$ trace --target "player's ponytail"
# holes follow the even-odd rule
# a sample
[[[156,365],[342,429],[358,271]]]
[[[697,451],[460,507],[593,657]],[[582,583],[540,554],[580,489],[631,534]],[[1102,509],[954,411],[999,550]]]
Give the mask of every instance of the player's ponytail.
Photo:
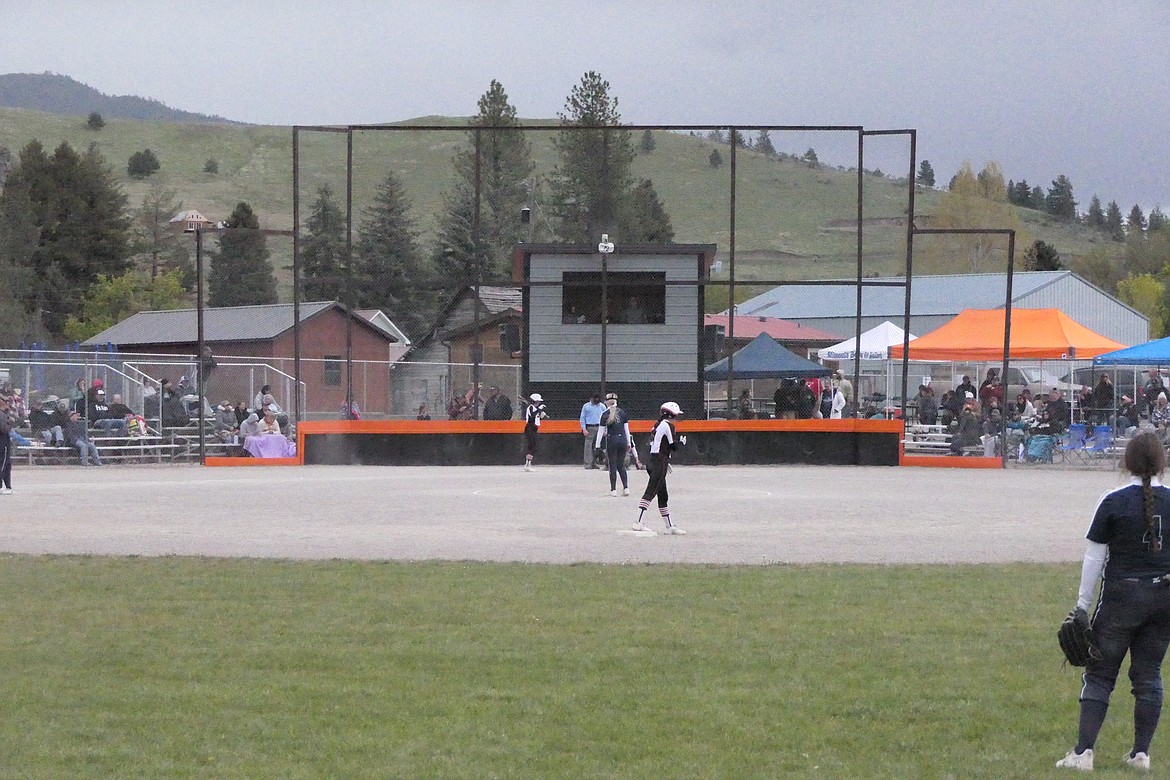
[[[1152,538],[1155,531],[1155,509],[1152,488],[1152,477],[1163,474],[1167,464],[1165,448],[1156,434],[1148,431],[1137,434],[1131,439],[1126,448],[1123,463],[1126,470],[1142,480],[1143,510],[1147,530]]]

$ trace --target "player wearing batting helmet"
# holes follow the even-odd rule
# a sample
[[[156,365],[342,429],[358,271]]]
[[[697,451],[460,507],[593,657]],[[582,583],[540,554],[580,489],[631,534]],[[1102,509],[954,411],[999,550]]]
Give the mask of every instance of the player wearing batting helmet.
[[[1164,538],[1163,518],[1170,518],[1170,491],[1159,482],[1167,463],[1165,449],[1154,432],[1137,434],[1126,446],[1123,465],[1132,476],[1130,483],[1103,494],[1088,531],[1076,608],[1088,611],[1098,582],[1100,591],[1092,621],[1092,637],[1100,656],[1087,660],[1080,697],[1079,735],[1076,746],[1055,766],[1091,772],[1093,765],[1093,751],[1122,662],[1130,655],[1130,677],[1134,699],[1134,742],[1123,763],[1143,771],[1150,768],[1149,748],[1158,723],[1163,700],[1163,686],[1160,669],[1170,641],[1170,539]]]
[[[548,417],[542,397],[539,393],[532,393],[529,397],[529,402],[525,411],[525,426],[524,430],[526,447],[525,471],[534,471],[533,461],[536,451],[538,434],[541,420]]]
[[[653,430],[647,465],[648,475],[648,484],[639,503],[639,516],[632,528],[637,531],[651,531],[643,522],[644,513],[649,507],[651,498],[657,496],[659,511],[666,524],[666,534],[682,534],[686,532],[672,523],[668,506],[667,474],[670,456],[678,444],[686,444],[686,438],[676,436],[675,422],[683,413],[676,402],[665,402],[660,408],[660,417]]]

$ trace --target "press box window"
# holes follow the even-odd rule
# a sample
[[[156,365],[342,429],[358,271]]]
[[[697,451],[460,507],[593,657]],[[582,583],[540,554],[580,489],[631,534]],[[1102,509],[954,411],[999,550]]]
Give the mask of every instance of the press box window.
[[[323,361],[324,374],[323,381],[324,385],[336,387],[341,385],[342,364],[342,360],[341,356],[337,356],[325,355]]]
[[[665,272],[612,272],[607,274],[606,295],[607,323],[613,325],[630,325],[661,324],[665,322]],[[562,319],[563,324],[600,324],[602,313],[602,282],[600,274],[591,272],[564,272],[562,279],[563,302]]]

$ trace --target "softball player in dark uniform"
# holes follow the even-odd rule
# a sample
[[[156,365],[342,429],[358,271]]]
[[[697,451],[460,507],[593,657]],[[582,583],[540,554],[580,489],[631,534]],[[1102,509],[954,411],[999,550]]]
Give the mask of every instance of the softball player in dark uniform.
[[[537,446],[537,437],[541,420],[547,417],[542,397],[539,393],[532,393],[529,398],[529,403],[525,411],[525,426],[524,430],[526,447],[525,471],[534,471],[533,461]]]
[[[604,432],[609,474],[610,496],[617,496],[616,485],[619,476],[622,484],[622,495],[629,496],[626,458],[632,442],[627,413],[617,405],[618,396],[614,393],[608,393],[605,397],[607,409],[601,416],[601,428],[598,435],[599,439]]]
[[[644,513],[649,507],[651,498],[657,496],[659,511],[666,524],[666,534],[682,534],[686,532],[672,523],[668,507],[668,492],[666,480],[670,455],[677,445],[686,443],[685,437],[677,437],[674,421],[683,414],[677,403],[667,402],[660,407],[661,415],[653,430],[647,465],[649,478],[647,487],[639,503],[640,513],[637,521],[632,528],[638,531],[651,531],[642,521]]]
[[[1094,745],[1104,720],[1119,671],[1127,653],[1130,657],[1129,675],[1134,697],[1134,739],[1132,749],[1124,758],[1125,764],[1140,770],[1150,769],[1149,748],[1160,718],[1163,699],[1161,667],[1170,639],[1170,535],[1164,536],[1163,518],[1170,519],[1170,491],[1159,482],[1167,464],[1165,449],[1155,434],[1147,432],[1136,435],[1125,448],[1124,467],[1134,476],[1129,484],[1106,493],[1099,502],[1089,532],[1076,608],[1088,611],[1098,580],[1101,588],[1092,622],[1093,638],[1101,657],[1087,664],[1081,693],[1078,744],[1055,766],[1091,772]]]

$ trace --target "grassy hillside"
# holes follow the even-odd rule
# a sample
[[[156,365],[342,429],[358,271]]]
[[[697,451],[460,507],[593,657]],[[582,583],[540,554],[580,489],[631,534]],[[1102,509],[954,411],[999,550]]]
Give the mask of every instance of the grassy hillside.
[[[50,150],[65,140],[79,150],[95,143],[120,180],[133,208],[153,183],[174,189],[186,208],[198,209],[213,220],[226,218],[238,201],[249,201],[265,228],[292,228],[292,131],[286,127],[198,124],[111,120],[100,132],[87,129],[84,119],[16,109],[0,109],[0,143],[16,152],[34,137]],[[843,167],[857,160],[852,133],[774,133],[772,140],[785,159],[770,158],[745,150],[738,151],[735,238],[738,279],[802,279],[854,275],[856,258],[856,174]],[[715,242],[724,259],[729,248],[730,151],[697,135],[657,132],[654,152],[637,155],[635,174],[652,180],[673,221],[678,242]],[[468,141],[462,119],[427,117],[412,123],[451,124],[452,131],[360,131],[354,137],[354,189],[355,225],[359,224],[363,207],[388,171],[395,171],[409,194],[421,240],[429,243],[442,196],[451,179],[451,155]],[[864,246],[866,275],[901,274],[904,262],[906,186],[883,176],[864,176]],[[301,133],[301,173],[303,218],[319,184],[328,183],[344,205],[346,144],[345,134]],[[1028,232],[1053,244],[1068,259],[1084,254],[1096,245],[1088,232],[1024,210]],[[162,169],[147,181],[130,180],[125,169],[130,154],[148,148],[156,153]],[[539,176],[555,166],[552,131],[530,133]],[[938,191],[919,190],[916,212],[926,218],[938,208]],[[274,262],[282,278],[292,250],[288,241],[273,241]],[[815,147],[823,164],[812,167],[794,158]],[[715,169],[708,157],[718,147],[724,163]],[[213,157],[219,165],[217,174],[204,173],[204,164]]]

